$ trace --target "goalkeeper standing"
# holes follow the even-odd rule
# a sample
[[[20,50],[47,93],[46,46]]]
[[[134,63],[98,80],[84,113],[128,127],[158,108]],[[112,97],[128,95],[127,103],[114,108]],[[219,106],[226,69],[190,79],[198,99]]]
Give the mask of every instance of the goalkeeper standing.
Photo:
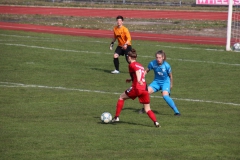
[[[128,57],[128,52],[131,51],[132,47],[131,46],[131,37],[128,29],[124,26],[123,25],[123,17],[119,15],[119,16],[116,17],[117,25],[113,28],[114,34],[113,40],[112,41],[110,45],[110,50],[112,50],[115,41],[118,40],[118,45],[115,50],[113,57],[114,67],[115,65],[115,70],[110,72],[113,74],[117,74],[120,73],[119,70],[119,60],[118,58],[121,54],[121,56],[125,55],[125,58],[128,63],[129,63],[128,60],[127,55]]]

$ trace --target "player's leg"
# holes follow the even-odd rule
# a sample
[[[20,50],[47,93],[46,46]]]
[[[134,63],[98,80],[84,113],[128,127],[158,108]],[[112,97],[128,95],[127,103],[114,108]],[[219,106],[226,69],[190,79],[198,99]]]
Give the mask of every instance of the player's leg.
[[[159,90],[159,86],[157,85],[155,81],[153,81],[148,87],[148,93],[151,94],[158,91]],[[146,113],[144,107],[143,105],[143,107],[140,111],[139,109],[139,114],[141,114]]]
[[[135,94],[133,90],[132,91],[132,87],[130,87],[130,88],[121,94],[117,102],[116,106],[116,110],[115,115],[112,121],[113,122],[119,121],[119,117],[121,112],[124,105],[125,100],[129,99],[130,98],[134,99],[137,97],[132,96]]]
[[[181,115],[179,111],[172,98],[169,96],[170,92],[170,84],[168,83],[164,83],[166,84],[163,84],[162,90],[162,94],[163,98],[166,102],[172,109],[174,111],[174,115],[179,116]]]
[[[128,45],[126,50],[123,50],[125,57],[125,58],[127,62],[128,63],[129,63],[128,60],[128,52],[132,50],[132,49],[131,45]]]
[[[144,109],[148,116],[154,123],[154,124],[156,127],[160,127],[159,123],[158,123],[155,115],[153,111],[151,110],[150,105],[150,97],[148,91],[141,91],[141,94],[137,97],[139,98],[139,102],[143,104],[144,105]]]
[[[148,87],[148,93],[151,94],[159,90],[157,89],[159,88],[154,87],[152,83],[152,86],[151,83]]]
[[[119,73],[119,55],[121,54],[122,50],[120,46],[117,46],[117,47],[113,56],[113,61],[115,69],[116,70],[110,72],[113,74],[115,74]]]
[[[153,124],[157,127],[160,127],[159,121],[158,123],[155,115],[153,111],[151,110],[150,105],[151,104],[144,104],[144,107],[145,111],[150,119],[155,123]]]

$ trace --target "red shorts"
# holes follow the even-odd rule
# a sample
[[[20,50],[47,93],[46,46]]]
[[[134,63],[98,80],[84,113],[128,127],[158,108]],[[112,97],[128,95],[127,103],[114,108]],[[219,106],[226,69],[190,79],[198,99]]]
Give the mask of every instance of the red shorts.
[[[145,104],[149,104],[150,102],[150,98],[149,94],[147,90],[141,90],[135,89],[132,87],[131,87],[125,91],[126,95],[133,100],[137,97],[138,97],[140,103]]]

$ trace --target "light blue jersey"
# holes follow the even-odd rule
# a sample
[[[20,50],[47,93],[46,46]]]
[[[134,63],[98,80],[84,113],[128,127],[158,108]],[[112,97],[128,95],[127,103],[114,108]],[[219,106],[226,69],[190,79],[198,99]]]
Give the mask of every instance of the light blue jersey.
[[[163,91],[167,91],[170,95],[171,87],[170,89],[171,83],[171,81],[169,75],[171,72],[171,66],[165,61],[163,61],[163,64],[159,65],[157,62],[157,60],[154,60],[149,63],[148,68],[149,70],[153,70],[154,72],[154,79],[149,86],[150,87],[152,88],[154,92]],[[177,107],[172,99],[169,95],[163,95],[163,98],[166,102],[173,110],[175,114],[173,114],[177,116],[181,115]]]
[[[149,63],[148,68],[149,70],[153,70],[154,72],[154,77],[155,75],[153,82],[149,85],[153,90],[154,92],[158,92],[159,90],[163,91],[167,91],[170,95],[171,90],[170,86],[170,82],[171,84],[169,75],[171,72],[171,68],[169,64],[165,60],[162,65],[159,65],[157,62],[157,60],[154,60]]]
[[[170,83],[170,80],[169,75],[171,72],[171,66],[165,61],[164,60],[162,65],[160,65],[156,62],[158,61],[156,60],[154,60],[150,62],[148,66],[149,71],[150,70],[153,70],[154,72],[155,78],[154,76],[154,81],[156,81],[156,82],[161,84],[166,83]]]

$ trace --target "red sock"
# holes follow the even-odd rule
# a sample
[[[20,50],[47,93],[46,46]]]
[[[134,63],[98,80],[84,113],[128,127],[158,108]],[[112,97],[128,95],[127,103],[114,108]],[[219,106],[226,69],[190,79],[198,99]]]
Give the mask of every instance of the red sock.
[[[124,100],[122,100],[118,99],[117,105],[116,108],[116,112],[115,116],[118,117],[119,116],[124,105]]]
[[[147,113],[150,119],[154,122],[158,121],[157,120],[153,111],[151,110],[150,109]]]

